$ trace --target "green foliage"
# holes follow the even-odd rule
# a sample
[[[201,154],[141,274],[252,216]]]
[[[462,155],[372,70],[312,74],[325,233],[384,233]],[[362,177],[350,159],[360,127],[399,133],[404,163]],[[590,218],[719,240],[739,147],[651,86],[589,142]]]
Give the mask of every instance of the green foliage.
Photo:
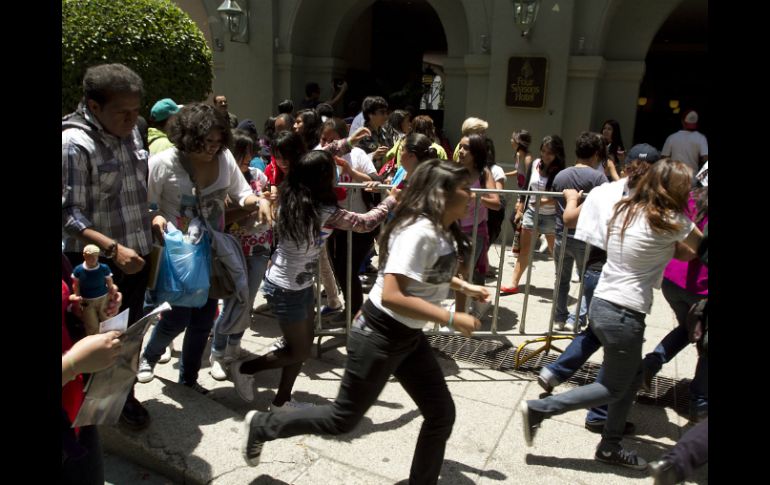
[[[73,112],[82,96],[82,77],[89,66],[105,63],[122,63],[134,70],[144,81],[145,93],[141,114],[148,118],[150,108],[158,99],[169,97],[181,104],[204,100],[210,92],[213,76],[211,51],[197,25],[181,10],[169,0],[62,0],[62,113]]]

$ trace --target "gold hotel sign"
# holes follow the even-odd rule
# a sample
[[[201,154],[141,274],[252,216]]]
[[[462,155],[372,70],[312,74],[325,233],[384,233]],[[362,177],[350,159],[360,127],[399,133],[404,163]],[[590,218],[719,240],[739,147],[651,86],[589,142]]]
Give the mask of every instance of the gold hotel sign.
[[[547,59],[543,57],[510,57],[508,64],[508,71],[506,95],[506,105],[511,107],[540,109],[544,107],[547,76]]]

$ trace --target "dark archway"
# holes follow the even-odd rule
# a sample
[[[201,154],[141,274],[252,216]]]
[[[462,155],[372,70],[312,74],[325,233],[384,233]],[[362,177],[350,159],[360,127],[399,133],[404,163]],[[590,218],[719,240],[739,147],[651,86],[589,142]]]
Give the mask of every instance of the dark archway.
[[[667,136],[681,128],[681,116],[688,108],[697,110],[700,118],[698,131],[708,136],[709,128],[708,92],[709,86],[708,55],[708,0],[685,0],[672,13],[659,30],[650,47],[646,59],[646,69],[639,93],[640,100],[646,99],[646,104],[638,106],[633,139],[635,143],[646,142],[661,149]]]
[[[365,38],[370,37],[371,47],[369,53],[370,62],[364,65],[354,59],[346,59],[350,66],[346,74],[350,87],[346,100],[346,104],[359,103],[366,95],[380,95],[387,99],[392,110],[410,105],[418,108],[422,89],[423,59],[427,53],[439,58],[447,54],[447,40],[441,20],[432,6],[425,0],[377,0],[361,14],[360,21],[368,24],[368,30],[363,26],[352,30],[346,39],[347,53]]]

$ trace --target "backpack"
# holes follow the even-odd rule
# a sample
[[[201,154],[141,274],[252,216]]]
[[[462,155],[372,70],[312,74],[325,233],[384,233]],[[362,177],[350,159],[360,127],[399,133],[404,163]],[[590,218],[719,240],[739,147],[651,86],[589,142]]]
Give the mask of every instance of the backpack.
[[[110,160],[115,158],[112,150],[105,142],[101,134],[92,123],[85,119],[81,111],[78,110],[63,117],[62,120],[62,131],[71,128],[78,128],[84,131],[95,143],[95,145],[100,152],[103,160]]]

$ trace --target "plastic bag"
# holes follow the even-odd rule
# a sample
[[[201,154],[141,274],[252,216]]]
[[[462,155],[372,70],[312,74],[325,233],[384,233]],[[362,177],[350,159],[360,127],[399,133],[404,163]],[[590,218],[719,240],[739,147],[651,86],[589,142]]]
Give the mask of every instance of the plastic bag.
[[[164,236],[164,245],[161,257],[158,279],[156,285],[156,301],[161,302],[166,301],[174,306],[201,308],[206,302],[209,296],[211,256],[211,247],[208,233],[204,233],[198,244],[193,244],[185,241],[184,234],[169,223],[167,232]]]

